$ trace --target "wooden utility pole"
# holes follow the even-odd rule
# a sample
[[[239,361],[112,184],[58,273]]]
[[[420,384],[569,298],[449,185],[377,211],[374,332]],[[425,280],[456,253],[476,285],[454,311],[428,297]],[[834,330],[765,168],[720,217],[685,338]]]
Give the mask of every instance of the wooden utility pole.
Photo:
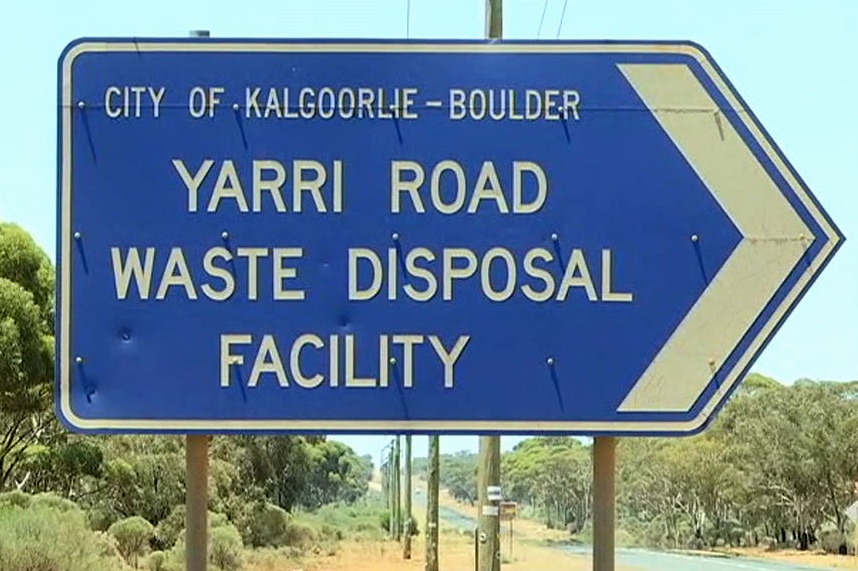
[[[615,571],[614,543],[615,539],[615,463],[616,437],[595,437],[593,446],[593,571]]]
[[[404,527],[403,532],[404,536],[403,547],[403,558],[407,560],[411,558],[411,528],[412,506],[412,484],[411,480],[412,470],[412,450],[411,445],[413,437],[409,434],[405,436],[405,466],[404,489]]]
[[[391,525],[393,529],[393,538],[397,540],[401,540],[401,498],[400,494],[401,486],[400,455],[400,438],[398,434],[395,437],[393,452],[394,461],[393,476],[393,484],[394,506]]]
[[[209,449],[209,435],[189,434],[186,437],[186,511],[185,522],[186,528],[185,567],[186,571],[206,571],[208,563],[208,531],[207,524]]]
[[[486,36],[490,39],[499,39],[503,37],[503,0],[486,0]]]
[[[481,436],[478,475],[478,489],[479,521],[477,538],[478,546],[476,550],[478,571],[500,571],[500,535],[499,498],[495,495],[500,493],[500,436]],[[486,0],[486,36],[490,39],[501,39],[503,35],[503,17],[502,0]]]
[[[500,490],[500,438],[495,436],[480,436],[480,449],[478,483],[479,524],[478,529],[478,571],[500,571],[500,523],[499,512]]]
[[[438,527],[439,487],[439,436],[433,434],[429,439],[428,466],[427,503],[427,512],[425,528],[426,538],[426,554],[424,571],[439,571],[438,548],[438,541],[439,531]]]
[[[393,538],[392,523],[393,495],[392,484],[392,441],[382,449],[382,470],[384,502],[388,513],[388,537]]]

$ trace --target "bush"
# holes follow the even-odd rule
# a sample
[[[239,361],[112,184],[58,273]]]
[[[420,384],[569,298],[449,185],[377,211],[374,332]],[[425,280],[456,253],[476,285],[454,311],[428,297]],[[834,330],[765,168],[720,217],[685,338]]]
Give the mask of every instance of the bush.
[[[635,538],[630,532],[625,530],[621,528],[617,528],[615,532],[615,545],[618,547],[636,547],[637,543]]]
[[[167,550],[175,546],[184,536],[185,523],[186,513],[184,505],[176,505],[167,517],[159,522],[154,531],[154,542],[156,547],[161,550]],[[227,517],[223,514],[208,511],[207,525],[209,529],[222,526],[229,523]]]
[[[289,524],[289,516],[287,512],[278,506],[268,503],[260,502],[254,504],[252,508],[246,512],[242,518],[241,530],[244,543],[255,548],[266,547],[280,547],[287,544],[287,531]]]
[[[11,506],[16,506],[22,508],[28,508],[31,502],[32,496],[19,490],[15,490],[13,491],[4,493],[0,493],[0,509]]]
[[[82,508],[73,501],[49,492],[44,492],[32,496],[30,503],[31,506],[44,506],[55,509],[59,511],[69,511],[82,512]]]
[[[176,543],[182,530],[184,529],[185,523],[185,505],[176,505],[168,516],[159,522],[155,529],[155,535],[156,545],[159,549],[166,550],[173,547]]]
[[[100,506],[91,508],[86,513],[87,522],[90,528],[97,531],[107,531],[112,524],[118,521],[119,517],[113,510]]]
[[[164,571],[167,565],[167,555],[161,551],[154,551],[146,558],[146,568],[150,571]]]
[[[138,568],[138,558],[146,554],[150,539],[154,538],[154,528],[151,523],[139,516],[134,516],[119,521],[110,526],[107,532],[116,539],[119,551],[125,560],[135,568]]]
[[[217,525],[209,528],[208,547],[208,562],[216,568],[225,571],[237,571],[242,568],[242,556],[243,546],[241,535],[236,527],[221,520],[216,520]],[[182,530],[174,547],[169,553],[161,571],[183,571],[185,567],[185,543],[184,530]]]
[[[839,554],[843,555],[847,554],[847,541],[845,536],[838,529],[825,529],[820,533],[819,540],[819,545],[826,553],[833,554]]]
[[[297,521],[291,521],[287,527],[286,532],[284,537],[286,545],[303,550],[307,549],[317,544],[320,539],[317,529],[309,523]]]
[[[81,509],[69,510],[58,509],[45,502],[24,509],[10,502],[0,508],[0,559],[4,571],[117,571],[116,561],[103,554],[104,544],[98,536],[87,527],[84,513]],[[22,496],[15,496],[19,501]]]
[[[237,528],[230,524],[212,528],[209,539],[209,562],[218,568],[225,571],[238,571],[242,566],[242,552],[243,546],[241,536]]]
[[[122,568],[127,564],[119,549],[118,543],[115,537],[104,531],[94,531],[93,534],[95,538],[94,542],[97,550],[100,555],[107,560],[113,561],[116,568]]]
[[[381,513],[379,519],[381,527],[384,531],[389,532],[391,523],[391,514],[389,510],[386,510]],[[412,513],[410,530],[412,536],[418,536],[420,533],[419,523]],[[360,531],[369,531],[369,529],[364,525],[359,525]],[[403,522],[403,532],[406,530]]]

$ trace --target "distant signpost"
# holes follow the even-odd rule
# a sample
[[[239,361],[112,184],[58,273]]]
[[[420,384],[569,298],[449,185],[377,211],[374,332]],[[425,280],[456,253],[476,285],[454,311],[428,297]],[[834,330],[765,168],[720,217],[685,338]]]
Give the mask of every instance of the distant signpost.
[[[229,40],[90,39],[72,43],[59,61],[58,414],[69,428],[87,432],[349,432],[434,431],[471,433],[684,434],[703,429],[842,242],[842,236],[710,57],[691,43],[623,42],[437,42]]]
[[[510,521],[516,518],[517,512],[517,503],[510,501],[502,501],[499,505],[499,512],[501,521]]]

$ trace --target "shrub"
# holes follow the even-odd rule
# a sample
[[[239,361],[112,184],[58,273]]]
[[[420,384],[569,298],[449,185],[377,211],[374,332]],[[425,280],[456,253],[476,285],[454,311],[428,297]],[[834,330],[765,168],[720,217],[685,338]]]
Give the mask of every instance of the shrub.
[[[94,530],[101,531],[107,531],[112,524],[118,521],[119,517],[113,510],[100,506],[91,508],[86,512],[86,516],[89,527]]]
[[[241,526],[242,538],[245,544],[254,547],[279,547],[287,544],[287,529],[289,525],[289,516],[287,512],[278,506],[268,503],[260,502],[254,504],[252,508],[245,513]]]
[[[243,545],[240,533],[234,525],[217,520],[218,525],[209,528],[208,543],[208,562],[216,568],[225,571],[237,571],[242,568],[242,557]],[[173,548],[169,553],[161,571],[183,571],[185,567],[185,535],[183,529]]]
[[[167,565],[167,555],[161,551],[154,551],[146,558],[146,568],[150,571],[164,571]]]
[[[103,544],[98,536],[87,527],[83,510],[62,510],[47,504],[32,505],[26,509],[8,503],[0,508],[0,559],[4,571],[117,571],[116,562],[103,554]]]
[[[237,528],[230,524],[214,527],[211,531],[209,539],[209,562],[218,568],[227,571],[238,571],[242,566],[242,552],[243,546],[241,536]]]
[[[104,531],[94,531],[94,545],[100,555],[107,560],[112,561],[117,569],[122,568],[127,564],[119,549],[118,543],[115,537]]]
[[[32,497],[32,496],[19,490],[15,490],[13,491],[4,493],[0,493],[0,509],[11,506],[16,506],[22,508],[29,507]]]
[[[838,554],[845,555],[847,552],[847,541],[845,536],[838,529],[824,529],[820,534],[819,541],[819,545],[826,553],[833,554]]]
[[[630,532],[626,530],[621,528],[617,528],[615,532],[615,545],[618,547],[633,547],[637,545],[635,538]]]
[[[155,529],[155,537],[157,547],[164,550],[171,548],[175,545],[185,525],[185,505],[176,505],[168,516],[159,522]]]
[[[30,505],[34,507],[37,506],[44,506],[55,509],[59,511],[82,511],[82,508],[73,501],[49,492],[43,492],[35,495],[31,497]]]
[[[302,550],[307,549],[317,544],[320,538],[317,530],[309,523],[297,521],[291,521],[287,527],[286,532],[284,537],[286,545],[297,548]]]
[[[116,539],[119,551],[128,563],[137,568],[139,557],[145,555],[149,542],[154,536],[154,528],[151,523],[139,516],[134,516],[119,521],[110,526],[107,532]]]
[[[385,510],[380,515],[379,521],[382,529],[388,532],[390,531],[391,519],[391,514],[389,510]],[[420,533],[419,523],[412,513],[410,520],[411,521],[410,530],[412,536],[418,536]],[[368,527],[361,524],[357,524],[358,530],[361,531],[369,531]],[[402,532],[405,533],[405,525],[403,521],[402,528]]]

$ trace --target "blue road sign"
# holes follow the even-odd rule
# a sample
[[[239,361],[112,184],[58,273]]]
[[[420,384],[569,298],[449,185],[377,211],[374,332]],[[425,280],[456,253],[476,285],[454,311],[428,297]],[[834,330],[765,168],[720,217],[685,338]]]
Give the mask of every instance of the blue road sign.
[[[58,414],[71,429],[85,431],[566,433],[571,434],[684,434],[704,428],[844,239],[705,50],[689,42],[441,42],[228,40],[198,39],[92,39],[73,42],[59,60]]]

